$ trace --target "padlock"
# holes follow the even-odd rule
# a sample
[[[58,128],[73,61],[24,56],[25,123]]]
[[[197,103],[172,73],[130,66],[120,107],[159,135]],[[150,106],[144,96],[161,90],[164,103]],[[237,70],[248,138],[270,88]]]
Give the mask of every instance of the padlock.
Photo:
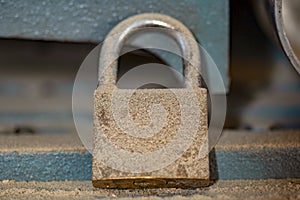
[[[100,53],[99,62],[98,86],[94,93],[94,129],[92,175],[92,180],[94,187],[101,188],[152,188],[163,187],[192,188],[210,185],[209,176],[207,98],[207,90],[200,87],[200,51],[195,39],[190,31],[181,23],[175,19],[165,15],[152,13],[147,13],[133,16],[121,22],[109,33],[104,42]],[[149,27],[155,27],[175,40],[180,48],[183,60],[185,83],[184,88],[160,89],[121,89],[116,86],[119,54],[127,39],[134,34]]]

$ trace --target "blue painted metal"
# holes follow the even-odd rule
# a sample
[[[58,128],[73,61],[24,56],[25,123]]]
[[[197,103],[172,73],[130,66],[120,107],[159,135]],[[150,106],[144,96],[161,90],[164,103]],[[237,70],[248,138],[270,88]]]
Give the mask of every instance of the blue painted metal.
[[[219,68],[224,80],[226,86],[228,83],[227,75],[229,55],[229,0],[151,0],[147,1],[133,0],[53,0],[43,0],[39,1],[33,0],[0,0],[0,37],[50,40],[69,41],[97,42],[102,41],[106,34],[118,23],[122,20],[135,14],[149,12],[155,12],[169,15],[183,22],[194,34],[204,48],[209,52]]]
[[[9,153],[0,153],[0,179],[3,180],[11,179],[19,181],[29,181],[33,180],[42,181],[53,181],[76,180],[91,180],[92,166],[91,168],[92,162],[91,154],[88,152],[80,153],[82,152],[49,152],[37,153],[27,152],[23,153],[19,152],[13,152]]]
[[[211,177],[213,179],[230,180],[237,179],[259,179],[282,178],[300,178],[300,148],[266,148],[268,149],[260,148],[258,149],[220,150],[216,150],[215,155],[216,163],[211,164],[211,168],[212,172]],[[76,180],[91,180],[91,154],[87,152],[75,152],[34,152],[20,153],[16,152],[0,153],[0,180],[4,180],[11,179],[19,181],[53,181]]]
[[[241,149],[237,150],[221,151],[216,152],[217,167],[218,171],[217,175],[219,179],[223,180],[244,179],[269,179],[300,178],[300,148],[282,148],[266,149],[262,148],[260,149]]]

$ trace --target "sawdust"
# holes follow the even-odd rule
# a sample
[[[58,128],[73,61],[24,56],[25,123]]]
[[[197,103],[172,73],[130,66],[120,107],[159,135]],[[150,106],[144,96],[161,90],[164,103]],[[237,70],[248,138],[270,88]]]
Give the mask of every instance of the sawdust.
[[[115,189],[111,190],[99,189],[94,189],[90,181],[86,182],[75,181],[61,182],[12,182],[12,184],[8,184],[0,183],[0,199],[52,199],[104,199],[119,198],[123,200],[135,198],[140,200],[149,199],[155,199],[153,200],[168,199],[182,200],[189,199],[215,199],[219,200],[234,199],[253,199],[257,200],[262,199],[281,199],[300,199],[300,179],[291,179],[289,180],[241,180],[219,181],[210,187],[195,189],[165,189],[121,190]]]

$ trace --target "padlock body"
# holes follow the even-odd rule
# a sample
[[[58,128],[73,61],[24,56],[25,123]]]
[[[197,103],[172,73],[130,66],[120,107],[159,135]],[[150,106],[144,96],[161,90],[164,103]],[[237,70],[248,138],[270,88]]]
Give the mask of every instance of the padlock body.
[[[170,89],[138,89],[134,90],[126,89],[119,89],[115,87],[99,86],[94,93],[94,128],[92,178],[94,186],[100,188],[138,188],[171,187],[191,188],[205,186],[209,185],[209,170],[207,106],[207,90],[203,88],[190,89],[186,88]]]

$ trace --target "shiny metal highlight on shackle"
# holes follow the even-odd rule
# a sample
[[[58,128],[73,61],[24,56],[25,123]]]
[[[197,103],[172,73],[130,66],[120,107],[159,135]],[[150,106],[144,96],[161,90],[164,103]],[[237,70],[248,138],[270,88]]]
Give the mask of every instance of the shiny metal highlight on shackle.
[[[295,69],[300,75],[300,61],[291,45],[291,41],[289,40],[287,31],[285,25],[284,20],[285,16],[283,7],[290,3],[298,3],[294,0],[293,2],[289,0],[260,0],[258,1],[253,1],[254,9],[256,13],[261,26],[266,33],[280,45],[287,57],[290,62]],[[292,10],[291,12],[299,19],[299,15]]]
[[[193,35],[185,25],[175,19],[165,15],[153,13],[146,13],[133,16],[121,22],[112,29],[105,39],[101,50],[99,59],[98,82],[99,85],[116,85],[119,54],[125,42],[129,37],[145,28],[161,28],[158,30],[166,33],[174,39],[180,48],[182,57],[183,59],[184,75],[186,79],[186,87],[198,88],[201,85],[200,80],[200,51],[197,43]]]

